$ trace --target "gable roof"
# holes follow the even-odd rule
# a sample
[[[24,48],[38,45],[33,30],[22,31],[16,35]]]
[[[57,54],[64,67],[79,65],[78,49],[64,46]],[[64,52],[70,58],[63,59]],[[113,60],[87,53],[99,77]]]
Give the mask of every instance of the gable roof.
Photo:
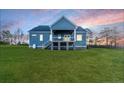
[[[81,27],[82,26],[78,26],[77,29],[77,31],[87,31]]]
[[[88,34],[92,34],[92,31],[88,28],[84,29],[86,30]]]
[[[76,25],[64,16],[63,16],[60,18],[51,25],[51,27],[55,25],[62,20],[64,20],[68,22],[74,26],[76,26]]]
[[[50,27],[46,25],[41,25],[36,27],[35,27],[29,31],[50,31]]]

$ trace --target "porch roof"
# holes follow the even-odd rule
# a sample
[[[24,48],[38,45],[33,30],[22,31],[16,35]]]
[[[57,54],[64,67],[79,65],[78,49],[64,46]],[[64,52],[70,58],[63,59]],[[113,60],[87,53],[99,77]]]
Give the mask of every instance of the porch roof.
[[[39,26],[32,28],[34,29],[28,30],[31,31],[50,31],[50,27],[46,25],[39,25]]]
[[[81,27],[82,26],[78,26],[77,29],[77,31],[87,31]]]

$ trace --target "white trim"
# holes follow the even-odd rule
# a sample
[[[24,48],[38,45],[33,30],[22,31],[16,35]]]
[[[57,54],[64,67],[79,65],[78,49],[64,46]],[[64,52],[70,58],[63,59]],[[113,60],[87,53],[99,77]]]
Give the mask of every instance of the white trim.
[[[77,34],[85,34],[85,32],[78,32],[77,30]]]
[[[52,41],[52,35],[50,33],[49,37],[49,41]]]
[[[74,41],[76,41],[76,36],[75,38],[76,34],[76,31],[75,30],[77,29],[74,29]]]
[[[88,46],[74,46],[78,48],[78,47],[82,48],[80,47],[85,48]],[[36,46],[36,48],[43,48],[45,46]],[[33,46],[29,45],[29,48],[33,48]]]
[[[35,31],[37,32],[34,31],[33,32],[29,32],[33,34],[34,33],[34,34],[37,33],[42,33],[40,34],[45,33],[50,33],[50,30],[49,32],[41,31],[43,32],[39,31]]]
[[[74,30],[74,40],[76,43],[76,33],[77,25]]]
[[[45,46],[37,46],[35,47],[38,48],[36,47],[40,48],[41,47],[41,48]],[[33,46],[29,45],[29,48],[33,48]]]
[[[77,47],[83,47],[83,48],[88,46],[74,46]]]
[[[34,33],[31,33],[32,38],[33,37],[38,35]]]
[[[45,47],[43,46],[36,46],[39,47]]]

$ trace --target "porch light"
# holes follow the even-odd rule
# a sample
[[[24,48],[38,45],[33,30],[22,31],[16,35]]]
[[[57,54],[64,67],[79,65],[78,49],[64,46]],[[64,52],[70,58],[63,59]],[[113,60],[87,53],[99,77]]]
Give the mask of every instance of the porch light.
[[[61,39],[61,35],[58,35],[58,39]]]

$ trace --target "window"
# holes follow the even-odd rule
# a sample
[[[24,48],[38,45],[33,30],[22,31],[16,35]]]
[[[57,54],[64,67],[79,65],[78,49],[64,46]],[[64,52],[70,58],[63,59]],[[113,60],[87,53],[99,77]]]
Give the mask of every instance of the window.
[[[82,34],[77,34],[77,41],[82,41]]]
[[[43,34],[40,34],[40,41],[43,41]]]
[[[71,40],[71,36],[69,35],[64,35],[64,41],[70,41]]]
[[[32,34],[32,36],[36,36],[36,34]]]

